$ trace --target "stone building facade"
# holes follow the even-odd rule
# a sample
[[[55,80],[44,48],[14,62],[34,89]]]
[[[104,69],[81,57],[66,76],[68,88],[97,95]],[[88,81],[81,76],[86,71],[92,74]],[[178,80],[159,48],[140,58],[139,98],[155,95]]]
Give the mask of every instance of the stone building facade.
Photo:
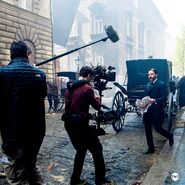
[[[91,46],[69,55],[65,66],[70,70],[77,70],[78,64],[83,65],[89,65],[90,63],[94,65],[101,64],[107,66],[111,65],[116,67],[118,81],[123,82],[125,74],[127,73],[126,68],[126,60],[147,58],[152,55],[155,58],[164,58],[165,36],[166,23],[152,0],[115,0],[113,3],[112,0],[81,0],[81,2],[76,15],[66,49],[70,50],[100,39],[106,36],[104,28],[105,25],[112,25],[119,35],[120,39],[117,43],[113,43],[109,40],[104,43],[102,42]],[[80,62],[77,61],[78,58]]]
[[[22,40],[27,43],[32,50],[31,58],[29,63],[36,64],[49,58],[52,57],[52,29],[50,13],[50,0],[0,0],[0,23],[1,21],[0,30],[0,66],[6,65],[10,59],[10,54],[9,52],[10,44],[14,41]],[[48,79],[53,79],[53,66],[52,62],[39,66],[47,75]]]

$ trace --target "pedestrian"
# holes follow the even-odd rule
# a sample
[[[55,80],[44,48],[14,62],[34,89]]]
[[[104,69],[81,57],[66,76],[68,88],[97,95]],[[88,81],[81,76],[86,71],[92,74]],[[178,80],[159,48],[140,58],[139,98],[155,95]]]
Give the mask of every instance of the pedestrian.
[[[37,158],[45,133],[45,114],[44,101],[47,91],[45,73],[29,64],[28,55],[28,46],[22,41],[12,42],[10,49],[11,59],[9,64],[0,68],[0,119],[1,117],[0,129],[2,140],[2,151],[8,157],[9,165],[5,169],[7,180],[10,185],[45,185],[44,181],[36,165]]]
[[[59,102],[58,97],[58,89],[57,85],[53,82],[49,81],[47,81],[47,97],[49,105],[48,112],[49,114],[51,111],[52,108],[54,111],[57,111],[57,107]]]
[[[63,77],[61,79],[61,96],[64,97],[67,86],[67,79]]]
[[[144,121],[145,131],[148,148],[143,154],[145,154],[154,153],[155,149],[154,144],[152,132],[152,126],[154,126],[155,130],[160,134],[165,137],[169,139],[169,145],[172,146],[174,142],[173,135],[173,134],[169,132],[162,127],[162,124],[164,120],[164,107],[166,103],[167,97],[167,88],[164,82],[159,80],[157,77],[158,77],[158,73],[157,73],[156,69],[153,68],[148,71],[148,77],[150,82],[147,84],[146,91],[146,95],[150,97],[149,102],[151,104],[146,113],[144,113],[143,120]]]
[[[83,164],[88,149],[92,155],[94,161],[95,171],[95,181],[96,185],[102,185],[106,184],[108,185],[113,182],[109,180],[105,176],[105,164],[103,154],[103,148],[101,144],[97,135],[94,130],[89,124],[89,105],[91,105],[94,109],[99,110],[101,106],[100,99],[99,97],[95,97],[93,90],[89,82],[93,80],[94,74],[94,69],[88,66],[83,66],[80,70],[79,76],[79,80],[67,83],[67,89],[65,95],[65,113],[62,117],[65,123],[65,127],[71,141],[76,151],[74,162],[74,166],[71,178],[70,185],[80,185],[86,184],[86,180],[80,178],[82,172]]]

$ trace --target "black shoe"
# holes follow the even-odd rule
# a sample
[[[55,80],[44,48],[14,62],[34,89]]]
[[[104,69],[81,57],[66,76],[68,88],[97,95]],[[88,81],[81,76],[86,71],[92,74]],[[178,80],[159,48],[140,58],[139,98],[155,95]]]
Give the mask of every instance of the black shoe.
[[[113,185],[114,183],[114,182],[106,177],[102,183],[95,184],[98,185]]]
[[[40,172],[38,168],[36,166],[33,171],[31,180],[34,185],[46,185],[46,184],[43,177],[42,177]]]
[[[79,179],[79,180],[75,182],[71,182],[70,185],[86,185],[87,183],[88,182],[84,179]]]
[[[153,149],[147,149],[147,150],[143,152],[143,154],[147,154],[154,153],[156,151]]]
[[[169,144],[171,148],[174,143],[174,137],[173,139],[174,135],[172,133],[171,136],[169,138]]]

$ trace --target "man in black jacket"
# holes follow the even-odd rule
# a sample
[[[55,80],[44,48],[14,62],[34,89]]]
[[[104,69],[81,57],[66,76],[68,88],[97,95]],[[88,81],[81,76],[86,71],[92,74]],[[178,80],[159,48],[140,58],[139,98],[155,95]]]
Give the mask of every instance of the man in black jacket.
[[[46,80],[45,73],[29,64],[28,57],[28,47],[23,41],[19,41],[17,42],[13,42],[10,49],[11,57],[11,62],[6,66],[0,68],[0,120],[1,118],[0,127],[1,135],[3,143],[2,144],[2,150],[7,156],[10,163],[5,171],[9,184],[14,185],[20,184],[23,185],[41,185],[45,184],[36,166],[37,156],[45,134],[45,115],[44,100],[47,93]]]
[[[179,80],[178,85],[178,92],[179,104],[180,109],[181,108],[185,106],[185,76],[184,76]]]
[[[167,88],[163,81],[158,80],[157,75],[158,75],[156,70],[153,68],[148,71],[148,77],[150,81],[147,85],[146,89],[146,93],[150,98],[149,102],[150,100],[151,105],[148,109],[146,113],[144,113],[144,117],[143,117],[145,129],[146,139],[147,139],[148,149],[144,152],[142,153],[145,154],[154,153],[155,150],[154,145],[152,131],[152,126],[154,126],[155,130],[159,133],[165,137],[169,139],[169,145],[172,146],[174,142],[172,133],[170,133],[163,128],[162,129],[162,124],[164,120],[164,108],[167,98]]]

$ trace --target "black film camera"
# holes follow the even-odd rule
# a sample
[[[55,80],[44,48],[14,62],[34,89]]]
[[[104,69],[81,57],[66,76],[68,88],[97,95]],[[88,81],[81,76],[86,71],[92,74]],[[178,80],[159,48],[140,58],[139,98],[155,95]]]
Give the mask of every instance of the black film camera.
[[[115,68],[111,66],[110,66],[107,68],[103,66],[99,65],[95,66],[97,67],[92,67],[94,68],[95,74],[93,82],[93,88],[97,90],[98,90],[101,99],[103,95],[102,92],[107,89],[112,89],[108,87],[107,88],[107,83],[115,81],[116,76],[116,72],[112,70],[116,69]],[[113,110],[104,105],[102,105],[102,107],[100,111],[93,113],[91,119],[94,120],[95,120],[96,125],[95,129],[96,128],[97,135],[104,135],[105,133],[104,129],[100,128],[100,124],[108,124],[114,122],[116,122],[117,118],[118,117],[116,112]]]
[[[97,91],[101,92],[109,88],[106,87],[106,86],[108,82],[115,81],[116,76],[116,72],[112,70],[116,69],[115,68],[111,66],[110,66],[107,68],[103,66],[99,65],[95,67],[94,68],[95,73],[94,82],[94,89],[99,90]]]

